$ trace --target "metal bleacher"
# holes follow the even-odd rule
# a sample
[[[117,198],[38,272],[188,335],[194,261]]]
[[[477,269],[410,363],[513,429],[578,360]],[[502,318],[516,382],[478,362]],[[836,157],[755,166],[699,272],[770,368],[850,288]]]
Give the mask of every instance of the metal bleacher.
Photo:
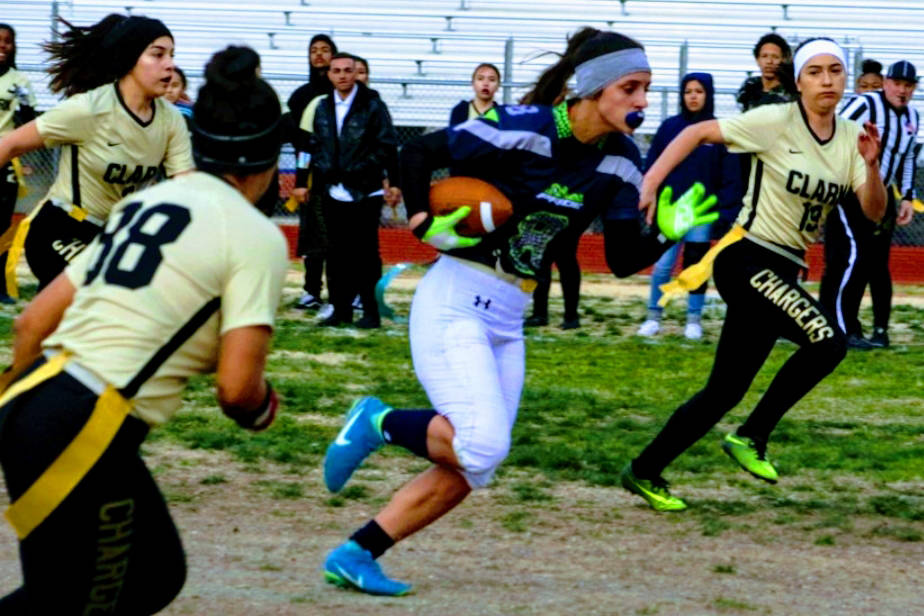
[[[924,3],[919,0],[714,0],[571,0],[567,2],[530,0],[267,0],[257,3],[241,0],[70,0],[66,1],[4,0],[0,20],[12,23],[18,30],[20,66],[34,71],[33,80],[41,95],[45,79],[39,74],[44,59],[37,45],[48,38],[53,13],[79,24],[91,23],[111,12],[129,12],[161,18],[175,34],[177,64],[190,73],[193,93],[204,63],[214,51],[230,43],[247,44],[261,52],[264,72],[284,98],[306,78],[306,44],[311,35],[320,31],[331,35],[341,49],[369,59],[373,83],[391,108],[397,124],[408,126],[435,126],[444,123],[449,107],[470,93],[468,82],[473,66],[486,60],[504,69],[504,101],[515,101],[543,68],[556,59],[542,52],[562,50],[566,35],[583,25],[615,29],[645,43],[653,68],[651,107],[643,130],[653,131],[663,115],[676,112],[676,85],[683,70],[704,70],[713,73],[718,91],[717,110],[720,115],[734,112],[733,93],[747,74],[756,70],[750,48],[758,37],[772,29],[794,42],[807,36],[828,35],[845,44],[853,64],[861,55],[873,57],[886,64],[903,57],[924,65]],[[53,102],[49,94],[42,95],[46,107]]]

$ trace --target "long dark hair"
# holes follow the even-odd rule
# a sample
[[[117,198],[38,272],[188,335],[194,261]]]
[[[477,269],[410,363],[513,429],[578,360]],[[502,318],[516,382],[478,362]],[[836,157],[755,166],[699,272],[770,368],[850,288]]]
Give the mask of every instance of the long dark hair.
[[[256,74],[260,64],[260,57],[252,48],[240,46],[231,46],[213,55],[205,69],[205,83],[200,89],[193,110],[193,147],[197,165],[201,169],[216,174],[231,173],[242,176],[260,172],[276,163],[281,143],[279,128],[281,109],[278,97],[270,85]]]
[[[558,56],[559,60],[542,72],[531,90],[521,98],[521,104],[552,104],[556,102],[565,94],[567,82],[573,74],[575,69],[574,57],[582,44],[602,31],[589,26],[585,26],[567,37],[567,45],[564,53],[548,52]]]
[[[16,52],[16,34],[15,30],[12,26],[5,23],[0,23],[0,30],[7,30],[10,34],[10,36],[13,42],[13,49],[12,53],[8,55],[6,62],[6,66],[10,68],[16,68],[15,58]]]
[[[631,38],[615,32],[601,31],[592,27],[583,27],[568,38],[568,44],[564,53],[560,55],[559,61],[543,71],[533,88],[520,101],[525,104],[554,104],[562,100],[567,92],[567,83],[578,65],[595,57],[615,51],[632,48],[644,49],[643,45]]]
[[[144,17],[110,14],[95,24],[88,26],[76,26],[59,17],[68,30],[61,34],[61,40],[43,43],[42,48],[50,54],[52,65],[47,71],[52,77],[48,88],[55,93],[63,92],[67,96],[88,91],[104,84],[112,82],[129,73],[146,47],[159,36],[172,36],[161,21]]]

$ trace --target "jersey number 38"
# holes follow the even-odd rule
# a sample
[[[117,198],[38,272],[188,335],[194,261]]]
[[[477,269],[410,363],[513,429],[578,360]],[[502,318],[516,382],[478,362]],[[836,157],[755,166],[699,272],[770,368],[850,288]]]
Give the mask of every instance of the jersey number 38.
[[[149,285],[163,258],[161,247],[176,240],[191,221],[188,209],[174,204],[162,203],[146,209],[138,215],[142,202],[132,202],[123,209],[114,228],[105,230],[99,237],[100,243],[97,257],[88,269],[85,284],[90,285],[102,272],[106,283],[133,289]],[[127,233],[121,241],[115,242],[116,236],[127,227]]]

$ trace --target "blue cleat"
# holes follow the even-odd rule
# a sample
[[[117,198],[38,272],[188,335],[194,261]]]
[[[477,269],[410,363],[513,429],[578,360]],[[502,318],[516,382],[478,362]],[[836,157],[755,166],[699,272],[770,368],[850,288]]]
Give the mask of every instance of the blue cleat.
[[[399,596],[407,594],[411,589],[411,585],[388,578],[382,571],[378,563],[373,560],[371,553],[365,550],[354,541],[350,540],[335,549],[327,556],[323,568],[324,577],[327,582],[343,588],[353,588],[366,593],[376,595]]]
[[[364,397],[356,400],[347,413],[345,424],[333,442],[329,445],[324,462],[324,480],[329,491],[334,492],[340,491],[353,473],[370,454],[378,449],[385,443],[380,427],[382,414],[391,408],[375,397]]]

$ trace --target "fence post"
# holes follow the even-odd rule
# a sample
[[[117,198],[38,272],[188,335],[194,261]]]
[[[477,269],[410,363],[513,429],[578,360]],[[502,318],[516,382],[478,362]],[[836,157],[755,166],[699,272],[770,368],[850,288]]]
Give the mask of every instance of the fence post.
[[[58,0],[53,0],[51,7],[51,35],[52,41],[57,42],[59,38],[57,28],[57,24],[59,16],[59,4]]]
[[[514,39],[510,37],[505,41],[504,60],[503,91],[503,104],[508,105],[512,103],[512,89],[509,83],[512,82],[513,60],[513,53]]]
[[[668,117],[668,92],[667,87],[661,91],[661,117],[662,121]]]
[[[682,79],[684,75],[686,75],[688,71],[688,66],[689,44],[687,40],[685,40],[680,47],[679,54],[679,79]]]

